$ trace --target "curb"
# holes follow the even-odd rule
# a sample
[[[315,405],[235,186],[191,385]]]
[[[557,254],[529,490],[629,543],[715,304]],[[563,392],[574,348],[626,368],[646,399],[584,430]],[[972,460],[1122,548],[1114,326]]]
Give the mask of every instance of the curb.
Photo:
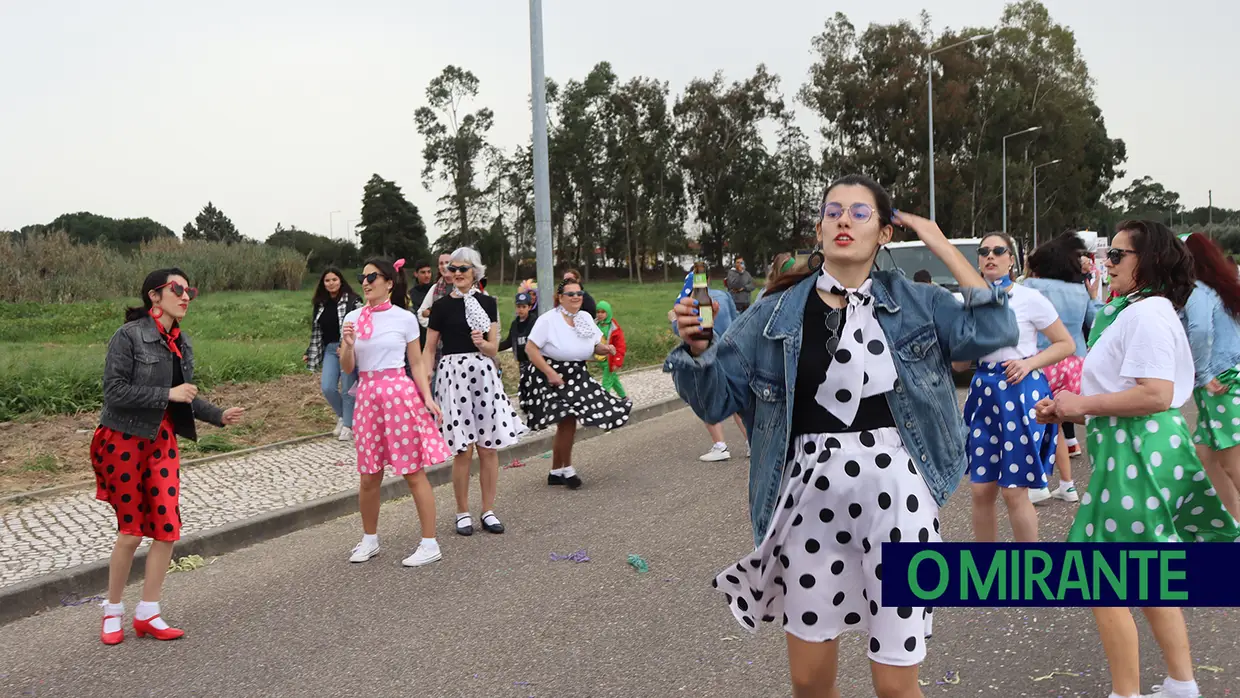
[[[230,451],[183,461],[181,467],[186,468],[232,458],[241,457],[264,451],[286,447],[321,438],[332,436],[331,431],[297,437],[268,444]],[[86,488],[94,484],[93,478],[88,478],[81,481],[37,490],[8,494],[0,497],[0,506],[19,499],[40,499],[65,493],[73,490]],[[657,364],[619,372],[620,376],[662,369],[662,364]],[[516,405],[516,395],[509,395],[510,400]]]
[[[339,493],[189,535],[177,542],[175,557],[198,555],[207,558],[220,555],[357,512],[356,491],[348,490]],[[106,588],[108,579],[108,560],[104,559],[63,570],[0,589],[0,626],[60,605],[65,597],[85,598],[88,591]],[[633,409],[627,426],[657,418],[686,407],[678,396]],[[550,451],[554,434],[552,430],[546,434],[501,451],[501,459],[525,459]],[[386,478],[381,488],[381,499],[385,502],[409,496],[402,476]],[[425,471],[433,487],[451,482],[452,464],[445,462]],[[147,550],[141,550],[135,556],[129,583],[141,580]],[[579,431],[577,443],[603,434],[598,429]],[[476,456],[471,466],[472,473],[478,473],[478,462]]]

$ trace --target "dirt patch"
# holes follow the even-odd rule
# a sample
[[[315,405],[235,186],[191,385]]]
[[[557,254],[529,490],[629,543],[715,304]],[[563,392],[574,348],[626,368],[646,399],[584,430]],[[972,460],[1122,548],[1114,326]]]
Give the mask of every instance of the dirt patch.
[[[319,376],[302,373],[263,383],[222,384],[204,395],[221,407],[238,406],[247,408],[245,422],[223,430],[200,422],[198,426],[199,443],[182,443],[184,458],[191,459],[271,443],[330,430],[336,421],[319,390]],[[88,455],[89,445],[97,424],[98,413],[93,412],[70,416],[60,416],[0,423],[0,495],[29,491],[53,486],[91,481],[93,477]]]

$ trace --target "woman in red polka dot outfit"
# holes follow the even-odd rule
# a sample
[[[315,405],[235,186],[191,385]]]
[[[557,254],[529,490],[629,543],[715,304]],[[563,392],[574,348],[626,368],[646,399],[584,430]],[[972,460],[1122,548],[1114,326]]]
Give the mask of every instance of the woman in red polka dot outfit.
[[[90,450],[97,483],[97,498],[115,508],[119,534],[109,563],[109,587],[101,634],[103,644],[118,644],[124,640],[122,597],[135,553],[145,536],[153,539],[147,557],[141,603],[136,608],[133,626],[138,637],[149,635],[161,640],[178,639],[184,631],[171,627],[160,617],[160,593],[181,527],[178,435],[196,441],[196,419],[223,426],[239,422],[244,410],[236,407],[222,410],[199,396],[192,381],[194,366],[192,345],[179,326],[196,294],[183,271],[172,267],[149,273],[142,286],[143,306],[127,309],[126,322],[110,339],[103,377],[104,404]]]

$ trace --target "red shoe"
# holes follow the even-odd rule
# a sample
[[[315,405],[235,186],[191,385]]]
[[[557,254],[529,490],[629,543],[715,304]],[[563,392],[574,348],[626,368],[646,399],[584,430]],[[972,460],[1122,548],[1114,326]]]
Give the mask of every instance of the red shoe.
[[[147,620],[142,620],[135,617],[133,623],[133,627],[137,637],[142,638],[149,634],[155,638],[162,641],[179,639],[184,635],[184,631],[180,629],[174,628],[159,629],[152,626],[150,621],[160,617],[158,614]]]
[[[124,639],[123,625],[121,629],[111,633],[107,632],[101,628],[101,641],[106,645],[114,645],[122,643]],[[105,616],[103,620],[104,627],[106,627],[106,621],[111,618],[122,620],[123,616]]]
[[[1071,457],[1076,457],[1082,455],[1082,450],[1078,443],[1078,445],[1072,445],[1068,446],[1068,455]]]

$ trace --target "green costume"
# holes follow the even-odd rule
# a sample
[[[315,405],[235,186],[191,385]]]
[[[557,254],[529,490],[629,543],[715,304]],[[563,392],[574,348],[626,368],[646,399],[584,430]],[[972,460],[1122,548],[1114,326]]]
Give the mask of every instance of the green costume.
[[[1068,542],[1231,542],[1240,536],[1237,522],[1225,511],[1197,456],[1185,422],[1178,408],[1173,408],[1160,413],[1141,417],[1090,417],[1087,422],[1094,472],[1068,537]],[[1091,348],[1130,302],[1141,299],[1140,294],[1113,299],[1097,316],[1087,345]]]
[[[1240,445],[1240,374],[1235,367],[1222,372],[1215,378],[1227,389],[1219,395],[1213,395],[1204,387],[1196,388],[1193,392],[1194,401],[1198,409],[1198,425],[1194,437],[1194,443],[1203,445],[1214,451],[1221,451]]]
[[[617,349],[616,355],[610,357],[598,356],[594,357],[602,363],[602,379],[600,383],[605,391],[614,392],[618,397],[625,398],[626,393],[616,373],[623,364],[625,349],[625,343],[623,331],[613,317],[613,310],[609,303],[603,299],[596,304],[597,310],[604,312],[604,318],[597,323],[606,342]]]

